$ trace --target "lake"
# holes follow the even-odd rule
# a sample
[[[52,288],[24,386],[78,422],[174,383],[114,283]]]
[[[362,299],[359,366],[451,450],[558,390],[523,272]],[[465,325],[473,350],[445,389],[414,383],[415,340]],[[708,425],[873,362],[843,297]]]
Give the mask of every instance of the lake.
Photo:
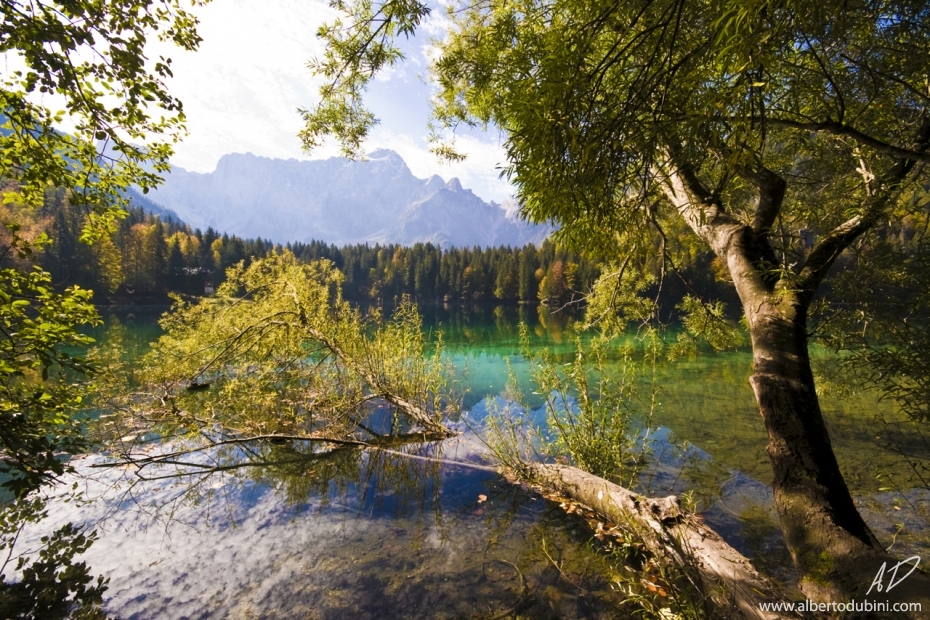
[[[95,573],[110,577],[105,609],[122,618],[390,618],[616,617],[632,611],[616,584],[623,569],[593,534],[587,520],[528,489],[511,484],[495,473],[484,445],[468,428],[480,428],[488,411],[504,401],[510,364],[535,418],[541,420],[543,400],[528,384],[529,364],[521,355],[519,323],[527,323],[533,349],[547,348],[562,362],[572,359],[577,335],[570,329],[570,316],[533,306],[453,308],[426,305],[423,309],[425,329],[442,332],[463,388],[464,419],[450,422],[464,434],[438,445],[408,446],[395,452],[346,450],[322,461],[298,446],[265,445],[247,448],[269,465],[238,467],[236,449],[199,458],[231,464],[225,472],[179,478],[168,467],[140,478],[132,470],[92,467],[106,461],[100,454],[79,459],[81,502],[53,502],[44,529],[72,521],[96,525],[101,536],[84,557]],[[752,356],[746,350],[659,364],[654,375],[641,377],[642,387],[658,386],[646,465],[636,480],[637,489],[654,496],[691,491],[706,522],[772,577],[789,583],[793,577],[772,506],[765,431],[748,384]],[[930,459],[913,426],[897,417],[892,406],[867,393],[836,398],[827,394],[823,406],[839,462],[866,519],[880,539],[903,556],[926,555],[930,496],[923,481]],[[158,334],[157,309],[102,310],[108,324],[94,332],[99,340],[120,337],[128,357],[139,355]],[[636,347],[635,333],[624,341]]]

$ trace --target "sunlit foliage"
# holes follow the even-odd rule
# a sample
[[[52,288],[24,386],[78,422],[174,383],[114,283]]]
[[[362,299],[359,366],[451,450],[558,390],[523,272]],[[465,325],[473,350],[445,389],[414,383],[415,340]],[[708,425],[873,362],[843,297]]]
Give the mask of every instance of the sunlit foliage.
[[[120,370],[116,354],[104,362],[110,364],[109,383],[103,391],[108,411],[98,430],[128,458],[138,442],[152,437],[193,439],[205,446],[263,438],[289,438],[358,444],[402,433],[418,432],[421,436],[444,437],[443,417],[458,407],[448,382],[441,340],[428,350],[419,316],[410,302],[404,302],[388,321],[378,313],[364,316],[341,298],[342,275],[327,260],[302,264],[286,251],[230,269],[216,295],[193,304],[180,301],[160,320],[165,332],[130,378]],[[372,404],[392,407],[396,421],[387,428],[372,428]]]
[[[0,29],[0,51],[9,55],[0,84],[0,107],[3,123],[0,127],[0,180],[14,180],[27,203],[40,207],[47,189],[55,187],[71,191],[71,200],[87,207],[92,214],[85,234],[89,240],[105,233],[126,202],[124,189],[133,183],[146,191],[159,181],[158,173],[167,171],[171,145],[184,134],[184,117],[181,103],[166,91],[165,80],[171,76],[171,59],[161,57],[149,63],[144,51],[147,39],[153,36],[192,51],[201,41],[196,32],[196,19],[175,0],[122,0],[104,3],[87,1],[63,2],[54,1],[4,2]],[[44,103],[46,94],[61,97],[65,110],[53,110]],[[64,134],[59,128],[66,118],[75,124],[72,132]],[[102,154],[97,144],[106,148]]]
[[[92,369],[83,357],[69,354],[65,348],[87,346],[92,340],[78,331],[78,326],[98,324],[99,316],[90,301],[91,292],[74,287],[59,293],[53,289],[49,274],[39,269],[25,270],[4,267],[0,272],[0,413],[0,472],[6,477],[1,486],[20,498],[59,477],[68,468],[57,452],[79,452],[85,444],[79,420],[72,417],[74,410],[83,407],[87,386],[75,380],[75,375],[86,375]],[[24,253],[13,230],[13,244],[6,252]]]
[[[146,191],[159,181],[159,173],[167,171],[171,145],[185,132],[181,103],[167,93],[164,81],[171,75],[170,58],[147,59],[145,44],[153,36],[191,51],[197,47],[196,19],[175,0],[123,0],[107,1],[14,0],[0,4],[0,51],[5,57],[0,83],[0,183],[5,207],[40,208],[50,193],[66,194],[68,202],[84,211],[80,240],[90,242],[107,237],[127,202],[126,189],[134,184]],[[78,326],[95,324],[99,319],[90,301],[91,292],[74,287],[55,293],[50,274],[31,265],[34,252],[48,243],[46,235],[18,235],[28,217],[5,223],[10,234],[0,238],[0,327],[4,336],[0,345],[2,466],[17,500],[3,508],[5,556],[1,594],[4,617],[38,618],[99,617],[103,580],[91,587],[87,568],[72,561],[94,538],[69,525],[43,540],[34,562],[15,546],[20,524],[42,518],[33,493],[65,472],[67,456],[86,445],[74,410],[86,406],[81,382],[91,369],[82,358],[70,356],[65,347],[86,346],[90,340],[78,333]],[[115,249],[105,238],[98,252],[108,286],[114,289],[120,279],[114,268]],[[64,110],[51,109],[49,101],[58,101]],[[62,130],[66,121],[72,126],[69,134]]]

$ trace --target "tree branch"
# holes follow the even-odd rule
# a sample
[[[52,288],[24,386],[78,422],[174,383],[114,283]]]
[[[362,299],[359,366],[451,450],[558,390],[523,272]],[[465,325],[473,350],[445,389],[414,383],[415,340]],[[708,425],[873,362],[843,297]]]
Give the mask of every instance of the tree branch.
[[[291,286],[291,295],[298,310],[298,318],[303,324],[308,333],[328,349],[368,383],[371,388],[376,391],[377,395],[396,407],[421,424],[431,432],[443,434],[447,437],[454,436],[454,433],[445,428],[433,415],[423,407],[405,398],[388,387],[374,374],[362,364],[346,353],[335,339],[324,333],[312,325],[308,318],[308,314]]]
[[[692,230],[707,243],[719,258],[723,260],[744,304],[749,300],[759,295],[768,295],[774,284],[769,267],[774,260],[769,243],[755,233],[753,229],[726,212],[718,197],[712,194],[700,181],[692,168],[676,161],[674,151],[666,149],[668,160],[664,169],[659,166],[653,167],[667,198],[678,211]],[[777,217],[784,191],[778,191],[778,175],[761,173],[763,184],[767,189],[759,194],[766,196],[755,219],[763,228]]]
[[[784,119],[768,118],[766,122],[774,125],[813,132],[821,132],[849,137],[862,145],[870,147],[879,152],[899,160],[908,160],[914,162],[930,163],[930,155],[926,151],[926,145],[919,141],[916,149],[903,148],[880,140],[848,125],[833,121],[806,123]],[[925,132],[922,127],[921,133]]]
[[[311,435],[268,434],[229,438],[218,440],[210,440],[205,444],[161,454],[140,456],[127,452],[112,461],[90,464],[91,468],[116,468],[131,465],[141,469],[150,465],[174,464],[205,469],[215,469],[216,465],[175,460],[179,457],[198,453],[223,446],[247,444],[263,441],[293,441],[327,443],[336,446],[333,450],[384,448],[426,441],[437,441],[447,438],[447,433],[432,431],[428,432],[405,433],[386,436],[377,436],[367,441]],[[256,465],[267,465],[272,463],[262,462]]]
[[[727,213],[718,199],[701,182],[692,168],[677,161],[672,149],[666,149],[666,165],[657,164],[653,169],[655,175],[660,181],[661,189],[669,201],[681,215],[692,230],[702,239],[709,244],[712,250],[721,258],[726,258],[730,241],[736,229],[744,225]]]
[[[767,233],[776,220],[783,202],[787,186],[786,181],[780,176],[764,166],[760,165],[755,169],[743,168],[737,171],[738,174],[755,185],[759,192],[759,203],[756,209],[751,226],[753,232],[759,235]]]
[[[806,304],[811,301],[816,290],[837,258],[853,241],[876,225],[892,203],[902,184],[919,161],[928,161],[926,152],[930,143],[930,116],[923,123],[915,140],[917,157],[897,161],[885,175],[872,181],[875,189],[869,192],[869,199],[862,212],[836,227],[817,245],[808,257],[799,274],[800,299]]]

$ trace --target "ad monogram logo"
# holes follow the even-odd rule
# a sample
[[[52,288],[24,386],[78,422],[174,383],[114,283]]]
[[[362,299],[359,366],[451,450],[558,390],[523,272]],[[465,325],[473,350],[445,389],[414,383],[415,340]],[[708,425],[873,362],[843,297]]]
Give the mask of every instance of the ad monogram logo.
[[[889,571],[890,575],[887,586],[884,590],[886,593],[902,582],[916,570],[920,563],[920,556],[913,556],[895,564]],[[867,595],[871,592],[873,588],[877,588],[877,592],[883,592],[883,583],[887,562],[883,562],[872,583],[869,590],[866,594]],[[896,579],[899,568],[905,564],[910,565],[911,561],[915,561],[911,569],[904,575],[900,579]]]

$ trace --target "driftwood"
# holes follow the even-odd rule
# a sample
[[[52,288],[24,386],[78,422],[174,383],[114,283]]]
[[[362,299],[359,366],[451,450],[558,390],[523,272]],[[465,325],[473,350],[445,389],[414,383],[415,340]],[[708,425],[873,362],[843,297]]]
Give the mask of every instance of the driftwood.
[[[798,615],[761,611],[759,604],[785,600],[779,589],[755,570],[749,561],[706,525],[681,510],[677,497],[649,498],[638,495],[620,486],[573,467],[554,464],[526,463],[524,473],[530,480],[588,506],[617,524],[627,524],[634,529],[651,553],[667,561],[696,569],[703,592],[709,596],[714,609],[714,617],[730,617],[759,619],[794,618]]]

